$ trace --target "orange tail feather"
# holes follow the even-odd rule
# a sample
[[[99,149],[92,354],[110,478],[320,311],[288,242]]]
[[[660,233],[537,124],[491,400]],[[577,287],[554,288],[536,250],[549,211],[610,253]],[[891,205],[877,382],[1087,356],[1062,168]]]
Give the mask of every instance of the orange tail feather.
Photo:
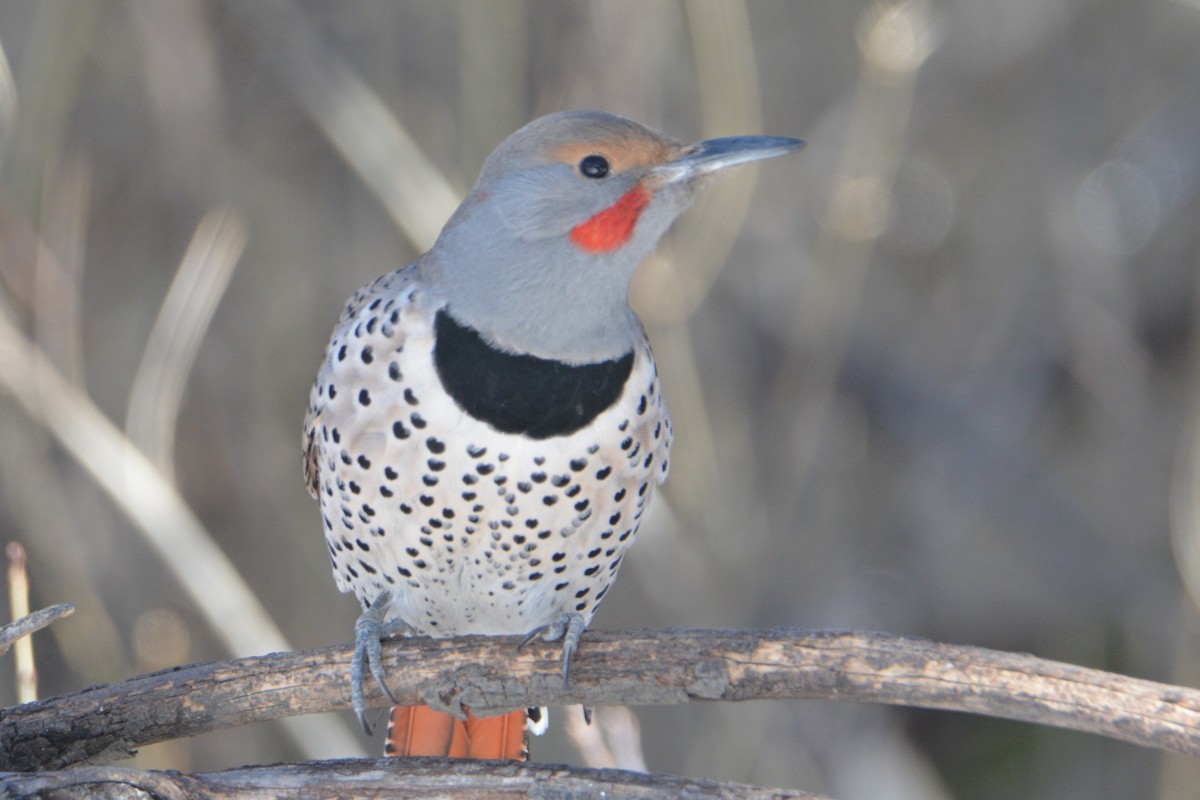
[[[523,709],[496,716],[477,717],[469,712],[465,722],[443,712],[436,711],[426,706],[397,706],[392,709],[384,751],[388,756],[434,756],[456,758],[522,760],[527,759],[526,713]]]

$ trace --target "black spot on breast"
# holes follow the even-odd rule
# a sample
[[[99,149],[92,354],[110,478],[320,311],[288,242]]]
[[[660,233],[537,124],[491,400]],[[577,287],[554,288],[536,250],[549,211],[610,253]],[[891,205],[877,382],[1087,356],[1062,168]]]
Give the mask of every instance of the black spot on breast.
[[[437,371],[444,388],[465,412],[502,432],[523,434],[538,439],[568,435],[584,427],[619,398],[632,371],[633,351],[618,359],[583,365],[573,365],[523,354],[505,353],[489,345],[476,331],[457,322],[445,311],[439,311],[435,323],[437,340],[434,355]]]

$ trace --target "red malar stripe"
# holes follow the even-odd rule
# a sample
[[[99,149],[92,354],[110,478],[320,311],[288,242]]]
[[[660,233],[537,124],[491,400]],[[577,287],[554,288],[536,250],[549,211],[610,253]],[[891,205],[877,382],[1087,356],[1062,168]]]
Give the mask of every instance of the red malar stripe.
[[[631,236],[640,215],[652,199],[650,193],[640,186],[636,186],[611,206],[597,213],[571,230],[570,239],[575,245],[588,252],[597,253],[610,251],[625,244]]]

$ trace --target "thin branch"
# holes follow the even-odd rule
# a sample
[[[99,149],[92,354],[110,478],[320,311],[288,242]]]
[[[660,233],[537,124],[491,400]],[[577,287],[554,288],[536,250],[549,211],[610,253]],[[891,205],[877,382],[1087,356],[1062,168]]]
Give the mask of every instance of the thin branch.
[[[11,623],[0,626],[0,654],[5,653],[13,641],[46,627],[55,621],[70,615],[76,610],[72,604],[57,604],[31,613],[18,619]]]
[[[61,772],[0,776],[0,795],[16,799],[47,796],[95,800],[142,795],[133,790],[169,800],[220,800],[251,797],[304,798],[335,795],[340,798],[444,797],[481,799],[547,796],[547,787],[552,786],[554,798],[592,798],[601,796],[615,800],[640,800],[664,797],[686,797],[698,800],[824,800],[807,793],[609,769],[464,760],[383,758],[326,761],[244,768],[192,776],[171,772],[149,772],[106,767],[82,767]]]
[[[1200,692],[1018,654],[875,633],[828,632],[777,629],[764,631],[659,631],[587,633],[573,663],[571,685],[564,686],[558,671],[559,649],[542,643],[517,653],[515,637],[414,639],[388,643],[383,652],[391,689],[401,703],[427,703],[447,709],[470,707],[478,713],[536,705],[674,704],[695,701],[801,698],[835,699],[964,711],[1090,732],[1146,746],[1200,756]],[[349,647],[344,646],[183,667],[0,712],[0,769],[23,770],[55,769],[82,762],[123,757],[148,743],[269,719],[349,708]],[[387,704],[373,686],[368,686],[368,704]]]

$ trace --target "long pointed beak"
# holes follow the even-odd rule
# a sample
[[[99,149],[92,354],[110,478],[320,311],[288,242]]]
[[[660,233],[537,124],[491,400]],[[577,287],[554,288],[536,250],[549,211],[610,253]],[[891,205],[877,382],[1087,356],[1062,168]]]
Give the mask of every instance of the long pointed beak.
[[[704,140],[686,147],[678,157],[655,168],[653,174],[660,177],[664,184],[687,180],[737,165],[784,155],[802,149],[806,143],[802,140],[786,137],[762,136],[738,136]]]

